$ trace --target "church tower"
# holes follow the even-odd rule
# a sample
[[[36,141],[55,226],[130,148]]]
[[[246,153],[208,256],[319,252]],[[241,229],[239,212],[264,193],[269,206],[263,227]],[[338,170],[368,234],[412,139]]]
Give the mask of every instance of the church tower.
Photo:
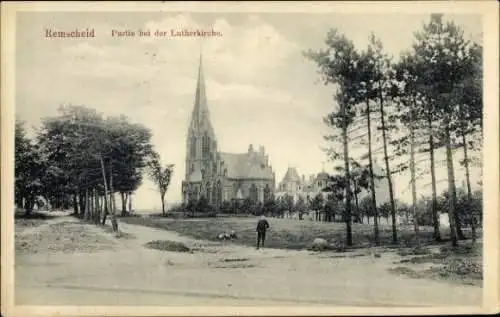
[[[187,139],[185,181],[183,186],[184,198],[186,199],[187,189],[197,197],[201,194],[207,196],[205,193],[209,193],[210,179],[215,178],[213,165],[217,157],[217,144],[215,134],[210,119],[210,115],[207,103],[205,84],[203,73],[202,58],[200,53],[200,58],[198,72],[198,76],[195,95],[194,106],[191,115],[191,119],[187,135]]]

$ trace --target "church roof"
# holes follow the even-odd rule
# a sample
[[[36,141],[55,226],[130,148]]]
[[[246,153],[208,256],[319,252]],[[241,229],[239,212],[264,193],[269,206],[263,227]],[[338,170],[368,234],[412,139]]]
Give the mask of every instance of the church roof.
[[[301,179],[295,167],[289,167],[284,177],[283,178],[282,182],[290,182],[295,181],[300,182],[301,180]]]
[[[328,179],[329,177],[328,173],[324,172],[321,172],[317,174],[317,179]]]
[[[248,153],[225,153],[221,152],[220,155],[221,159],[224,163],[227,169],[227,177],[235,179],[273,179],[274,177],[271,167],[267,165],[264,159],[260,156],[256,154],[253,155]]]

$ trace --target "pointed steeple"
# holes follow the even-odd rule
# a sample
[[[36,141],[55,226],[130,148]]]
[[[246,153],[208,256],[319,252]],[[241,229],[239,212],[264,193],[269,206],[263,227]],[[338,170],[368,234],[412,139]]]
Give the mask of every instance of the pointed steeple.
[[[200,52],[198,75],[193,112],[193,120],[196,120],[199,124],[206,115],[207,119],[209,114],[206,97],[205,82],[203,74],[202,53]]]

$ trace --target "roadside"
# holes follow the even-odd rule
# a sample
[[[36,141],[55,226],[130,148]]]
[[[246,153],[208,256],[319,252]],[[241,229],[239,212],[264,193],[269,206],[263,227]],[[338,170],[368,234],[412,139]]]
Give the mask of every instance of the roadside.
[[[171,231],[151,228],[120,222],[120,230],[127,234],[127,238],[117,238],[108,230],[92,225],[83,224],[74,218],[65,216],[56,221],[59,231],[52,231],[54,223],[38,227],[38,238],[43,236],[36,252],[16,252],[16,304],[68,305],[262,305],[266,303],[270,305],[294,304],[411,306],[432,305],[481,305],[481,287],[455,285],[429,280],[407,278],[389,273],[388,268],[401,257],[394,253],[387,253],[378,258],[354,253],[341,258],[332,253],[271,249],[256,250],[252,247],[192,239]],[[150,241],[175,241],[189,247],[189,252],[161,251],[145,247]],[[84,247],[43,249],[43,242],[55,245],[84,245]],[[85,238],[71,240],[66,232],[74,232],[76,224],[85,229],[77,234]],[[87,243],[107,246],[93,250],[86,249]],[[48,236],[63,237],[58,240]],[[22,235],[30,236],[33,232]]]

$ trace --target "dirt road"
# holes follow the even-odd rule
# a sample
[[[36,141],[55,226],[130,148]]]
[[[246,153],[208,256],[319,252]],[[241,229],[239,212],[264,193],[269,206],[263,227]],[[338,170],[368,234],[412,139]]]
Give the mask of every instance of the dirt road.
[[[318,254],[307,251],[297,251],[270,249],[258,250],[228,243],[222,244],[193,240],[179,235],[174,232],[121,223],[121,230],[134,237],[126,239],[117,239],[99,227],[88,226],[91,235],[108,237],[113,247],[90,253],[41,252],[34,254],[17,254],[15,269],[15,300],[17,305],[158,305],[162,306],[175,305],[299,305],[416,306],[481,305],[482,291],[480,287],[456,285],[440,281],[407,278],[389,273],[387,269],[393,266],[396,255],[384,253],[380,259],[369,256],[339,257],[333,253]],[[182,241],[193,249],[193,253],[166,252],[145,248],[144,244],[154,240]],[[63,216],[50,221],[51,223],[77,221],[72,217]],[[29,230],[41,233],[49,228],[46,224]]]

